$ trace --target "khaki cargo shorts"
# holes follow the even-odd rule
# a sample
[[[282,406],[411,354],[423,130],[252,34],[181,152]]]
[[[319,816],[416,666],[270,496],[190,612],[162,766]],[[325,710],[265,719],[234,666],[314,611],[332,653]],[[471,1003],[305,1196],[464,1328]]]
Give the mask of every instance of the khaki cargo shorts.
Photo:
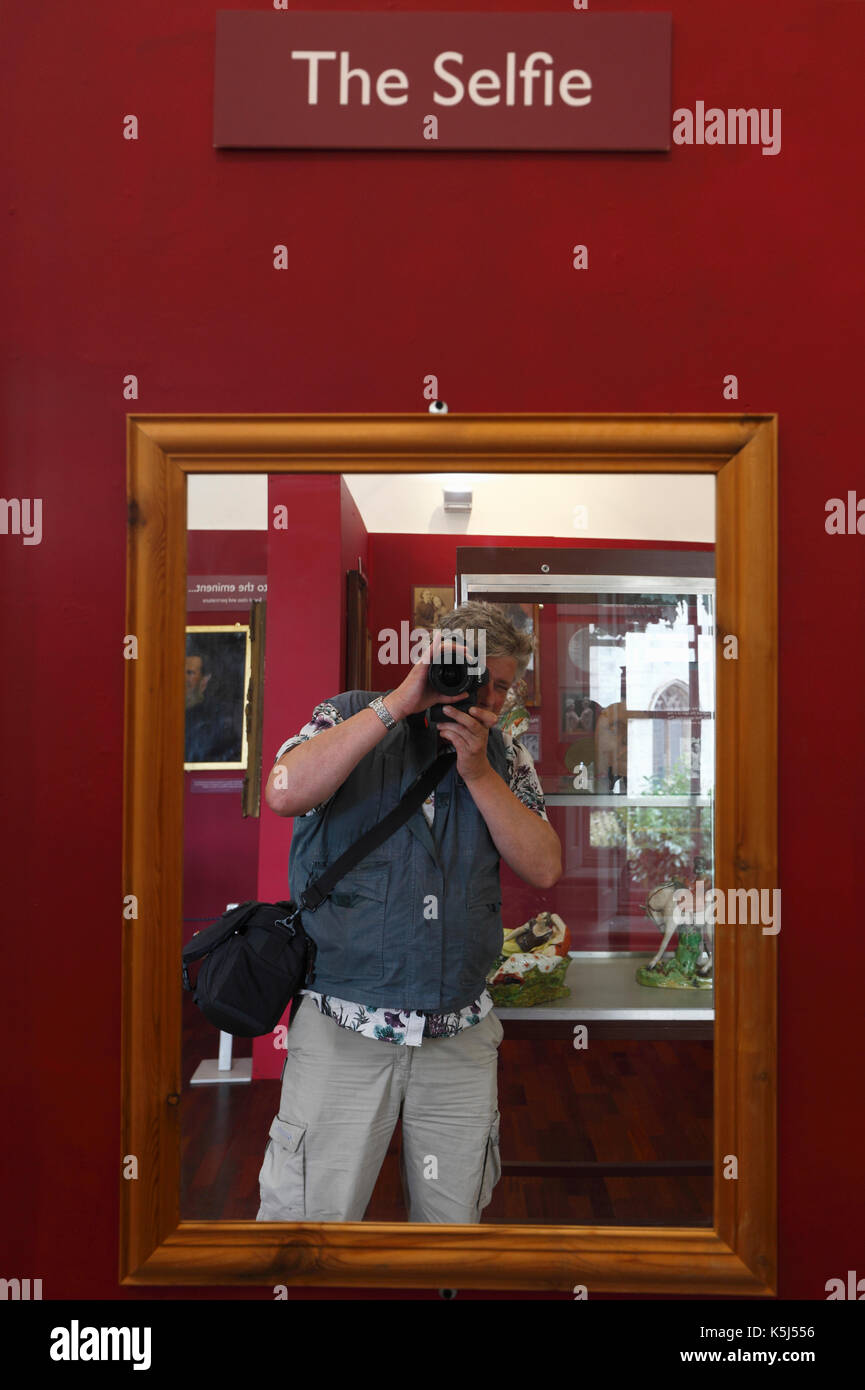
[[[288,1031],[279,1111],[271,1126],[259,1178],[261,1199],[258,1221],[362,1221],[402,1109],[401,1175],[409,1222],[478,1223],[501,1173],[497,1074],[498,1050],[504,1031],[493,1010],[478,1024],[450,1038],[424,1038],[419,1047],[363,1037],[321,1014],[314,1001],[302,995]]]

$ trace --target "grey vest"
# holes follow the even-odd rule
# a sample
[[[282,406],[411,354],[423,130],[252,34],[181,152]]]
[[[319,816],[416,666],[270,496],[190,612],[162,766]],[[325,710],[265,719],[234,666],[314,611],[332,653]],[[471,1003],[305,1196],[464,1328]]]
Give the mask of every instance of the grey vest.
[[[420,808],[387,840],[339,881],[331,895],[316,910],[303,913],[303,925],[318,947],[312,989],[376,1007],[441,1012],[458,1010],[482,995],[487,975],[502,948],[500,857],[485,822],[454,765],[437,786],[432,830]],[[322,811],[294,818],[289,863],[289,879],[294,899],[365,832],[392,810],[418,774],[430,765],[441,748],[435,726],[425,730],[415,719],[400,721],[356,766]],[[357,713],[381,692],[351,691],[331,699],[344,720]],[[487,759],[507,785],[507,755],[500,730],[490,729]]]

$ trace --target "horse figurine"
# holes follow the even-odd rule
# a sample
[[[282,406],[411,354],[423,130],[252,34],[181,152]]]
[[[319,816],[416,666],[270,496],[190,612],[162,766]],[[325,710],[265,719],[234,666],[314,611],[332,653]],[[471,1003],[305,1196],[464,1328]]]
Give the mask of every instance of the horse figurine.
[[[635,978],[641,985],[663,988],[711,989],[713,985],[713,941],[711,928],[696,922],[693,907],[679,913],[680,921],[676,920],[676,893],[684,889],[690,891],[692,904],[695,896],[695,881],[687,882],[678,876],[653,889],[642,909],[662,932],[662,941],[660,947],[647,967],[638,967]],[[667,947],[678,930],[678,940],[674,957],[667,961],[662,960]]]

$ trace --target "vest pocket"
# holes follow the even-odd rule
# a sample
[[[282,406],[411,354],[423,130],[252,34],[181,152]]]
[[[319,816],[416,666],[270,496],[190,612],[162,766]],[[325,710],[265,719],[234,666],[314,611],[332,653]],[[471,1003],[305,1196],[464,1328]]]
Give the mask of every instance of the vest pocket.
[[[390,867],[386,860],[372,860],[363,862],[341,878],[328,898],[314,911],[304,915],[304,927],[317,945],[316,974],[332,982],[344,981],[347,988],[358,982],[375,982],[382,978],[384,967],[383,953],[384,929]],[[311,883],[325,871],[325,861],[315,861],[310,879]]]
[[[473,887],[467,895],[466,916],[460,970],[460,990],[464,991],[481,982],[489,972],[501,952],[503,941],[503,931],[501,919],[501,888],[497,879],[484,887]]]

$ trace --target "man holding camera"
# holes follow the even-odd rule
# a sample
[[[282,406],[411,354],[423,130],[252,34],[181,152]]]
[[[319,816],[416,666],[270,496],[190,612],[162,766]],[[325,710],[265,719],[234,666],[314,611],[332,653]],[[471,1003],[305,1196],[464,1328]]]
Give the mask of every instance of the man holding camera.
[[[443,695],[429,684],[429,661],[465,660],[466,646],[435,633],[432,648],[397,688],[383,695],[352,690],[316,707],[309,725],[280,749],[266,787],[266,802],[277,814],[295,817],[288,874],[295,899],[362,835],[395,807],[407,789],[447,746],[456,758],[421,809],[342,879],[303,924],[316,945],[315,975],[296,1003],[288,1034],[279,1113],[273,1122],[260,1175],[260,1220],[362,1221],[397,1120],[402,1109],[401,1174],[410,1222],[477,1223],[499,1177],[497,1082],[498,1047],[503,1035],[485,981],[502,945],[500,859],[539,890],[551,887],[562,873],[560,840],[547,820],[540,785],[528,752],[495,727],[510,687],[529,661],[531,642],[492,605],[468,603],[441,618],[442,631],[482,634],[487,678],[469,683],[470,695]]]

